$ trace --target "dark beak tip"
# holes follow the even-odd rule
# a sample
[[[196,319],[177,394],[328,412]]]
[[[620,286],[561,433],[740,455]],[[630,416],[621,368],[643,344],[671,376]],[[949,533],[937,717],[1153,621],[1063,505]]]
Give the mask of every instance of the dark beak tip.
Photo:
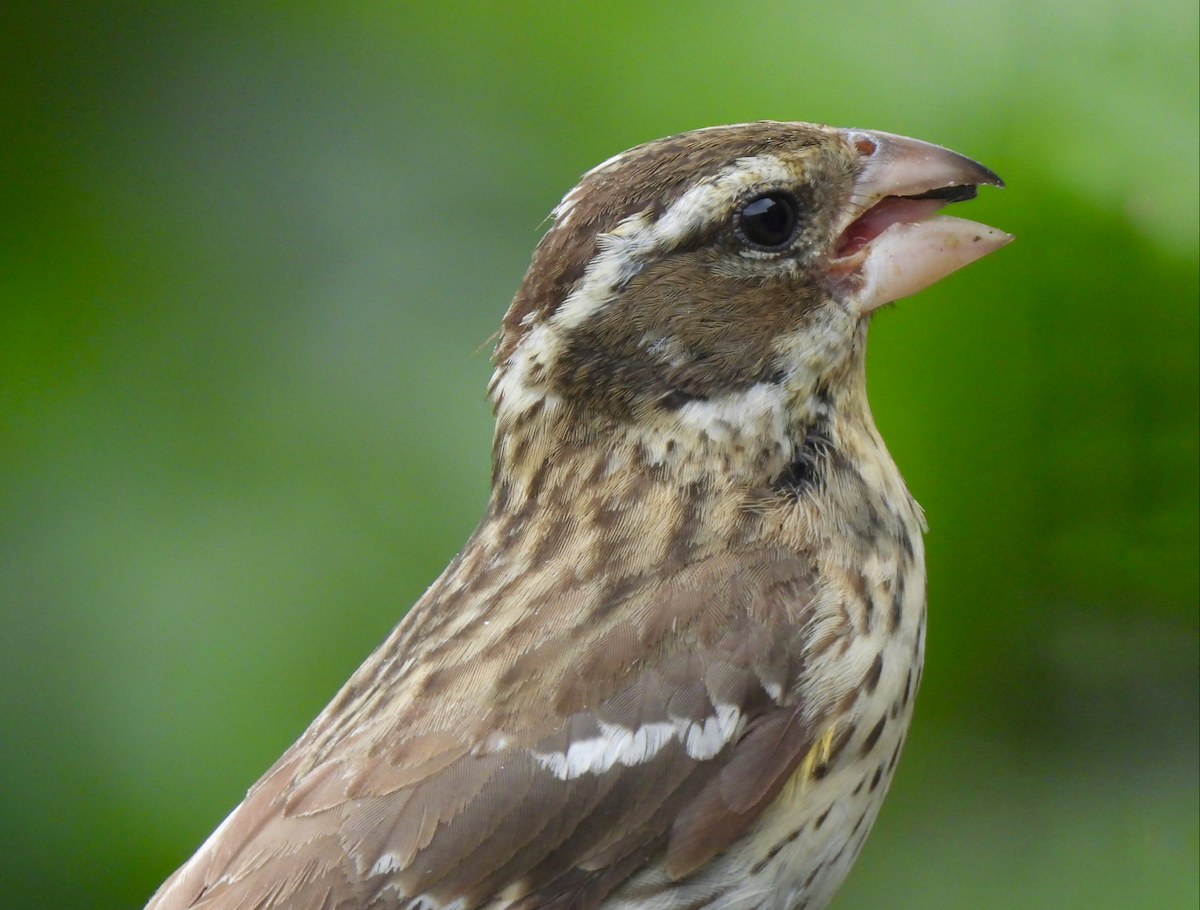
[[[968,182],[978,185],[989,185],[1001,188],[1006,186],[1005,182],[998,174],[979,162],[966,156],[960,156],[972,172]]]

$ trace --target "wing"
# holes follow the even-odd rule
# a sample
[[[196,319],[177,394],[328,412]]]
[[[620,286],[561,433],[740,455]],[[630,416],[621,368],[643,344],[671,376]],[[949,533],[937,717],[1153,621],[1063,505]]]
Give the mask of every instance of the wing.
[[[662,861],[673,878],[684,878],[736,839],[777,792],[806,754],[820,721],[806,703],[804,658],[815,591],[811,562],[773,549],[703,559],[670,577],[627,585],[617,603],[590,612],[571,630],[508,650],[500,666],[482,655],[448,664],[418,685],[410,676],[391,701],[409,699],[421,722],[379,724],[388,702],[354,700],[344,693],[250,792],[245,801],[153,899],[149,910],[402,907],[590,908],[646,862]],[[460,691],[488,703],[485,713],[464,708]],[[364,688],[358,674],[346,689]],[[438,639],[443,653],[453,638]]]

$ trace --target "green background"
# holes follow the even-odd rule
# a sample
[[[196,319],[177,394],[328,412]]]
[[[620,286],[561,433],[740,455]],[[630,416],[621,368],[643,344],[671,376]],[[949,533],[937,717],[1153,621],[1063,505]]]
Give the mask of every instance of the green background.
[[[441,569],[473,527],[488,494],[487,342],[521,277],[544,216],[584,169],[629,145],[687,128],[756,118],[803,119],[891,130],[944,144],[984,161],[1009,181],[959,212],[1016,233],[1016,243],[876,318],[868,374],[879,426],[929,519],[930,654],[913,735],[878,826],[835,908],[1197,908],[1198,839],[1197,6],[1190,0],[837,3],[267,3],[8,2],[0,10],[0,901],[13,908],[137,908],[239,800]]]

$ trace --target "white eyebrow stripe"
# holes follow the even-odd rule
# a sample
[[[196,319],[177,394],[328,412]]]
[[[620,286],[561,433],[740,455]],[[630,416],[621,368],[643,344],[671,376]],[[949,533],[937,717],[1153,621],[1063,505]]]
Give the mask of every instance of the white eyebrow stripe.
[[[780,158],[770,155],[759,155],[740,159],[720,172],[713,180],[700,183],[682,195],[655,223],[657,239],[662,246],[677,244],[716,221],[724,220],[735,203],[750,189],[756,187],[776,187],[793,183],[796,175]]]
[[[795,181],[794,173],[778,158],[769,154],[739,159],[712,178],[700,182],[688,189],[657,219],[652,222],[644,211],[629,216],[607,233],[599,235],[597,241],[600,251],[587,266],[583,276],[551,317],[549,324],[560,329],[574,329],[606,307],[653,256],[670,247],[680,244],[712,224],[725,219],[733,205],[750,187],[779,185]],[[573,189],[559,205],[566,215],[574,204]]]
[[[561,304],[550,319],[549,324],[558,329],[570,329],[578,326],[607,305],[642,268],[650,252],[656,248],[655,225],[650,223],[645,213],[637,213],[625,219],[610,232],[598,236],[597,242],[600,252],[590,261],[577,285]]]
[[[573,780],[588,774],[602,774],[617,765],[630,767],[650,761],[671,742],[677,740],[683,744],[688,755],[698,761],[713,758],[739,733],[744,722],[738,706],[723,704],[716,707],[716,714],[699,722],[682,718],[645,724],[633,730],[621,725],[600,722],[601,734],[572,742],[564,752],[532,752],[534,760],[560,780]]]

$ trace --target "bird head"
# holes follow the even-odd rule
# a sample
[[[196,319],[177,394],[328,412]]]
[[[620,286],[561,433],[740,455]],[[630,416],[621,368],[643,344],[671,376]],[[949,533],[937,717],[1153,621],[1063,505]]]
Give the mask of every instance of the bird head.
[[[505,460],[505,436],[533,437],[556,444],[636,437],[651,462],[661,464],[697,445],[759,451],[780,450],[833,406],[842,393],[865,399],[863,366],[866,326],[874,309],[926,286],[1011,240],[1009,234],[969,221],[934,214],[946,204],[972,198],[979,184],[1004,185],[989,169],[948,149],[888,133],[802,123],[765,121],[698,130],[650,142],[610,158],[584,175],[557,208],[503,324],[490,391],[498,415],[497,460]]]

